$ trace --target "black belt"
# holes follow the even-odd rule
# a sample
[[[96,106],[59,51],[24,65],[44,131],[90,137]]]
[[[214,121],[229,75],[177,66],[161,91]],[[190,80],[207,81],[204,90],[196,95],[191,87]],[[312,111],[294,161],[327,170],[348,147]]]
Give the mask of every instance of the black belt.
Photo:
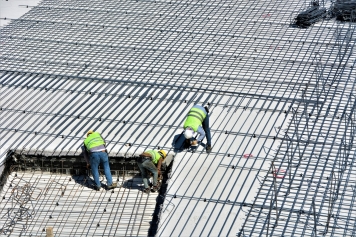
[[[92,153],[105,152],[106,154],[106,149],[102,149],[104,150],[92,151],[94,152],[89,151],[89,153],[91,153],[92,155]]]

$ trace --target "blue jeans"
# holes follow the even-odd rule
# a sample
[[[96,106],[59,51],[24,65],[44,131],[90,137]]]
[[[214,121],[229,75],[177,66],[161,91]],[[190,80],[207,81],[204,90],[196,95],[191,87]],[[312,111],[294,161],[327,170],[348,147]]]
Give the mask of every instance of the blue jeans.
[[[144,185],[145,188],[149,188],[149,175],[147,171],[151,172],[153,175],[153,186],[157,186],[158,172],[158,171],[156,167],[150,159],[146,159],[141,163],[142,162],[137,162],[139,169],[140,169]]]
[[[106,177],[108,186],[112,185],[113,181],[112,182],[112,177],[109,164],[108,156],[106,152],[94,152],[90,154],[90,161],[91,169],[95,184],[96,184],[96,186],[100,188],[101,186],[101,184],[99,178],[99,164],[101,164],[103,169],[104,169],[104,173]]]
[[[211,146],[211,136],[209,124],[209,114],[207,114],[205,119],[203,120],[202,125],[203,129],[204,129],[207,141],[207,145],[210,146]]]

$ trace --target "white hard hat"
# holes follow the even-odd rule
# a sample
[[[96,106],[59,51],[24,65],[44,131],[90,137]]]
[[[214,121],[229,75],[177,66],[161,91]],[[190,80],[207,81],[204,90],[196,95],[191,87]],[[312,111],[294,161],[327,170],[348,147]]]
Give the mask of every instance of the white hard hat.
[[[188,139],[192,138],[194,134],[194,131],[190,128],[189,127],[185,129],[184,134],[185,138]]]

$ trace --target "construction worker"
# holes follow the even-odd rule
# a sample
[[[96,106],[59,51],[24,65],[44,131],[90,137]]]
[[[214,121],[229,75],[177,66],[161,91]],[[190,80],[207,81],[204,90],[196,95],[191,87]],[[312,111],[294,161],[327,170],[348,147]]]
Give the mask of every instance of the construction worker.
[[[206,135],[207,142],[206,147],[206,153],[210,153],[212,149],[211,142],[211,137],[209,125],[209,117],[208,113],[209,113],[208,107],[204,107],[200,105],[194,105],[190,110],[187,116],[183,126],[185,130],[184,131],[184,135],[188,142],[193,146],[197,146],[203,139]],[[193,138],[196,132],[198,136],[197,139]]]
[[[153,176],[153,183],[152,192],[155,192],[159,190],[158,183],[158,176],[161,175],[161,165],[163,161],[166,157],[167,155],[166,151],[162,150],[148,150],[144,152],[137,158],[137,163],[139,168],[141,172],[142,177],[144,186],[144,188],[143,192],[148,193],[150,193],[149,178],[149,172],[151,172]]]
[[[102,137],[99,132],[97,132],[90,130],[86,133],[87,137],[84,141],[84,156],[87,162],[87,168],[91,167],[91,169],[95,184],[94,187],[95,190],[100,191],[101,185],[99,178],[99,164],[101,164],[105,174],[107,182],[107,188],[112,189],[117,187],[117,183],[113,183],[112,178],[107,151],[106,150],[106,145],[105,141]]]

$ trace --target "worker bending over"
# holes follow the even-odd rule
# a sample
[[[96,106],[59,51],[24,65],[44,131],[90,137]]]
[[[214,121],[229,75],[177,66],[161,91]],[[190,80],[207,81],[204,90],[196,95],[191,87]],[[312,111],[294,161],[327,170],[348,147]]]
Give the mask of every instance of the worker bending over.
[[[92,130],[87,131],[87,137],[84,141],[84,146],[85,148],[83,153],[87,163],[87,167],[91,166],[91,169],[95,184],[94,189],[100,191],[101,185],[99,178],[99,164],[101,164],[105,174],[107,182],[107,188],[112,189],[117,187],[117,183],[113,183],[112,178],[107,151],[106,150],[106,145],[105,141],[102,137],[99,132],[95,132]]]
[[[140,154],[140,155],[137,159],[137,163],[139,168],[141,172],[142,177],[144,186],[144,188],[143,192],[148,193],[150,193],[149,178],[149,172],[151,172],[153,176],[153,183],[152,192],[155,192],[159,190],[158,183],[158,175],[161,175],[161,165],[164,159],[166,158],[167,154],[164,150],[148,150]]]
[[[212,149],[211,144],[211,137],[209,125],[209,114],[208,116],[209,111],[207,107],[204,107],[200,105],[194,105],[190,110],[187,116],[183,126],[185,130],[184,129],[184,134],[185,138],[189,140],[191,145],[193,146],[197,146],[203,139],[206,135],[207,142],[206,146],[206,150],[209,154],[210,153]],[[193,137],[196,132],[198,135],[197,139],[193,138]]]

